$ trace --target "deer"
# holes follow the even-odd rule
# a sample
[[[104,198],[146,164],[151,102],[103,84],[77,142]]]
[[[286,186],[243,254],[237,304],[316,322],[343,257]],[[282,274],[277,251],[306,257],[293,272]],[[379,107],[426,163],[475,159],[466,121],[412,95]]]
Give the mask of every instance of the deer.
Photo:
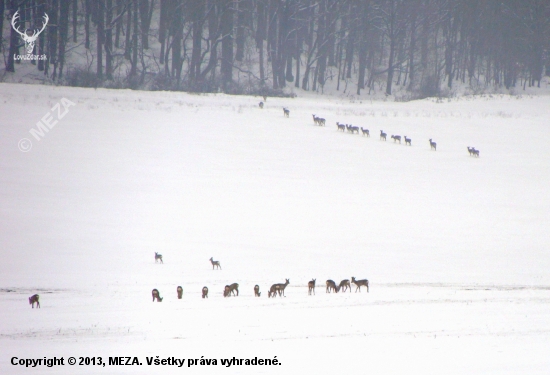
[[[433,149],[435,152],[436,148],[436,142],[433,142],[431,138],[430,137],[429,141],[431,149]]]
[[[326,293],[331,293],[331,291],[334,291],[336,294],[338,291],[335,282],[332,280],[330,279],[326,281]]]
[[[230,285],[226,285],[224,289],[224,297],[230,297],[231,295],[235,295],[235,290],[236,292],[236,296],[240,295],[238,289],[239,285],[238,283],[234,283]]]
[[[361,127],[362,134],[363,136],[367,135],[365,136],[370,137],[370,134],[368,129],[363,129],[365,128]]]
[[[49,16],[45,13],[43,17],[43,27],[39,30],[34,28],[32,35],[28,35],[28,28],[23,32],[20,31],[16,25],[16,21],[19,17],[19,11],[16,11],[12,18],[11,24],[13,28],[21,37],[24,41],[26,46],[25,47],[26,51],[28,55],[32,54],[35,46],[35,43],[39,36],[44,30],[49,20]]]
[[[202,298],[205,299],[203,298],[208,298],[208,287],[204,286],[202,289]]]
[[[259,102],[259,108],[262,109],[264,108],[264,102]]]
[[[181,286],[178,286],[177,289],[177,295],[178,299],[182,299],[183,289]]]
[[[153,301],[154,303],[156,299],[157,301],[158,302],[162,302],[163,298],[159,296],[161,295],[160,294],[159,292],[156,288],[152,290],[152,293]]]
[[[319,125],[319,121],[321,119],[314,114],[312,114],[314,123],[315,125]]]
[[[317,117],[317,121],[319,126],[325,126],[326,124],[326,120],[323,118]]]
[[[352,283],[356,284],[357,288],[356,289],[356,293],[358,289],[360,292],[360,287],[362,286],[366,286],[367,290],[368,293],[369,291],[369,283],[367,279],[357,280],[356,281],[355,277],[352,277]]]
[[[259,285],[255,285],[254,288],[254,293],[255,297],[259,297],[261,296],[261,292],[258,290],[260,289]]]
[[[160,263],[164,264],[163,263],[163,260],[162,255],[157,252],[155,252],[155,263],[157,263],[160,259]]]
[[[391,135],[391,138],[394,139],[394,144],[397,141],[399,141],[400,145],[401,143],[401,136],[397,135]]]
[[[356,133],[359,134],[359,127],[350,125],[350,128],[353,135],[354,132],[358,132]]]
[[[411,141],[411,139],[409,138],[407,138],[406,134],[404,137],[405,142],[406,146],[408,144],[410,146],[412,146]]]
[[[472,148],[472,152],[473,156],[474,156],[479,158],[479,150],[477,150],[474,148]]]
[[[380,140],[382,140],[386,141],[387,134],[382,131],[384,130],[380,130]]]
[[[349,279],[345,279],[341,281],[337,289],[338,289],[338,292],[341,289],[343,289],[343,293],[344,292],[349,288],[351,294],[351,288]]]
[[[472,156],[474,148],[472,147],[471,149],[468,145],[467,148],[468,151],[470,156]]]
[[[312,279],[312,280],[308,282],[308,295],[311,295],[312,291],[315,296],[315,287],[316,279]]]
[[[29,298],[29,304],[33,305],[32,306],[33,309],[34,307],[35,302],[37,304],[37,308],[40,308],[39,297],[39,295],[37,294],[35,294],[30,297]]]
[[[289,279],[284,279],[286,280],[284,284],[281,283],[272,285],[268,294],[268,297],[272,297],[271,296],[275,297],[278,291],[279,295],[280,296],[284,296],[284,291],[286,287],[289,283]]]
[[[345,132],[346,126],[345,124],[341,124],[338,122],[336,122],[337,127],[337,131],[340,130],[343,132]]]
[[[290,113],[289,109],[288,109],[284,107],[283,106],[284,117],[287,117],[288,118]]]
[[[221,266],[219,261],[215,261],[214,262],[213,257],[212,257],[209,259],[212,265],[214,271],[214,267],[218,267],[216,268],[221,269]]]

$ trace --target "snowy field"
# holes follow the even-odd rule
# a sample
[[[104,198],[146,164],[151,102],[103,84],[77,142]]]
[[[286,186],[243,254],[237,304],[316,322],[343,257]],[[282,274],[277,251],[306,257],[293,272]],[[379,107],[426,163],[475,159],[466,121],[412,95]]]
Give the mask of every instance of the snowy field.
[[[550,96],[528,97],[492,96],[437,102],[431,99],[406,103],[357,101],[311,95],[292,99],[268,98],[264,110],[258,108],[259,97],[99,90],[0,83],[0,234],[2,249],[0,275],[0,374],[119,374],[187,373],[208,374],[549,374],[550,365]],[[143,366],[69,366],[69,357],[138,357]],[[353,277],[370,280],[370,292],[325,294],[325,280],[339,281]],[[148,366],[145,358],[217,359],[217,365]],[[64,357],[65,366],[28,368],[11,365],[12,357],[34,359]],[[278,366],[222,366],[221,358],[276,358]],[[336,121],[370,129],[371,138],[336,131]],[[30,132],[42,118],[59,122],[37,140]],[[266,298],[269,286],[289,278],[284,298]],[[238,281],[240,297],[222,298],[223,286]],[[411,147],[391,141],[392,133],[412,138]],[[38,292],[42,309],[31,309],[27,297]],[[316,296],[307,296],[307,281],[317,278]],[[327,119],[327,127],[313,126],[312,113]],[[165,301],[152,304],[151,289],[158,288]],[[467,145],[480,149],[480,158],[468,156]],[[221,261],[222,270],[213,270],[208,258]],[[163,254],[164,264],[155,264],[154,251]],[[183,300],[176,299],[176,286],[184,286]],[[210,288],[209,299],[201,299],[202,286]],[[254,298],[253,285],[260,285],[262,297]],[[388,142],[378,140],[381,128],[388,134]],[[290,108],[290,118],[283,118],[282,106]],[[430,150],[429,137],[437,143],[437,151]]]

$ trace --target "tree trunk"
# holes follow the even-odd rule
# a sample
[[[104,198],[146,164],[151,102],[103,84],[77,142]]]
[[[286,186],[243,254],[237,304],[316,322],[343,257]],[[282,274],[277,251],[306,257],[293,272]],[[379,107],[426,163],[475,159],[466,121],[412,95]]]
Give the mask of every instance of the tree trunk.
[[[63,70],[65,62],[65,53],[66,45],[68,41],[69,19],[69,9],[70,3],[62,1],[60,5],[60,9],[59,46],[59,78],[61,79],[63,74]]]
[[[233,4],[232,0],[223,0],[222,5],[221,23],[222,39],[222,55],[221,64],[222,86],[225,92],[229,88],[232,82],[233,56]]]

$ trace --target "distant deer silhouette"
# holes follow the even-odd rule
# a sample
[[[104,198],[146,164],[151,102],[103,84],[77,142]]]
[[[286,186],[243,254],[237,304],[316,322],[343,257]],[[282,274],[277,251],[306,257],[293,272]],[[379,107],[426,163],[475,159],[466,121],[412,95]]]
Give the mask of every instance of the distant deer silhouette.
[[[342,288],[344,293],[349,287],[349,289],[351,293],[351,288],[349,279],[345,279],[341,281],[337,289],[338,289],[339,292],[341,288]]]
[[[281,283],[277,284],[273,284],[270,289],[268,295],[268,297],[272,297],[271,296],[275,297],[278,292],[279,296],[284,296],[284,291],[289,283],[289,279],[284,279],[287,281],[283,284]]]
[[[382,131],[384,130],[380,130],[380,140],[382,140],[386,141],[387,134]]]
[[[153,289],[152,292],[153,301],[154,303],[156,299],[157,301],[158,302],[162,302],[163,298],[161,297],[160,296],[159,291],[157,289]]]
[[[163,259],[162,255],[157,252],[155,252],[155,263],[156,263],[160,260],[161,263],[163,263]]]
[[[472,152],[473,156],[478,157],[479,157],[479,152],[480,154],[479,150],[478,150],[474,148],[472,148]]]
[[[260,289],[259,285],[255,285],[254,288],[254,293],[255,297],[259,297],[261,296],[261,292],[258,290]]]
[[[431,138],[429,140],[431,148],[431,149],[436,150],[436,142],[433,142]]]
[[[336,294],[338,291],[336,285],[336,283],[332,280],[330,279],[326,281],[326,293],[331,293],[331,291],[334,291]]]
[[[338,122],[336,122],[337,128],[337,130],[342,130],[340,131],[345,132],[346,128],[346,125],[345,124],[341,124]]]
[[[205,299],[203,298],[208,298],[208,287],[204,286],[202,289],[202,298]]]
[[[214,271],[214,267],[216,267],[220,269],[221,269],[221,266],[219,261],[215,261],[214,262],[213,257],[212,257],[209,259],[212,265]]]
[[[401,136],[397,135],[392,135],[391,138],[394,139],[394,144],[397,141],[399,141],[400,145],[401,143]]]
[[[410,147],[411,145],[411,139],[409,138],[407,138],[406,134],[404,137],[405,142],[406,146],[408,144]]]
[[[234,295],[235,297],[235,290],[236,292],[236,296],[238,296],[239,295],[239,291],[238,290],[239,285],[238,283],[234,283],[230,285],[226,285],[224,289],[224,297],[229,297],[232,295]]]
[[[316,279],[312,279],[312,280],[308,282],[308,295],[311,295],[313,291],[314,296],[315,294],[315,289]]]
[[[363,127],[361,127],[362,134],[363,136],[367,135],[365,136],[370,137],[370,134],[368,129],[363,129]]]
[[[259,108],[262,109],[264,108],[264,102],[259,102]]]
[[[39,297],[39,295],[37,294],[35,294],[30,297],[29,298],[29,304],[33,305],[32,306],[33,309],[34,307],[35,302],[37,304],[37,308],[40,308]]]
[[[181,286],[178,286],[177,289],[177,295],[178,299],[182,299],[183,289]]]
[[[470,156],[472,156],[474,148],[472,147],[471,149],[468,145],[467,148],[468,151]]]
[[[356,289],[356,293],[358,289],[360,292],[360,287],[362,286],[366,286],[367,290],[368,293],[369,291],[369,283],[367,279],[357,280],[356,281],[355,277],[352,277],[352,283],[356,284],[357,288]]]
[[[288,109],[284,107],[283,106],[284,117],[289,117],[290,112],[289,109]]]

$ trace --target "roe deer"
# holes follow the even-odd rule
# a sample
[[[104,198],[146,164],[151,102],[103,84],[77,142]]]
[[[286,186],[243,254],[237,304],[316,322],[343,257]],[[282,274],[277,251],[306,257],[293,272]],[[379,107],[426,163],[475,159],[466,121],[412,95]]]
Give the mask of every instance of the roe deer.
[[[157,252],[155,252],[155,263],[156,263],[160,260],[161,263],[163,263],[162,255]]]
[[[254,288],[254,293],[255,297],[259,297],[261,296],[261,292],[258,290],[260,289],[259,285],[255,285]]]
[[[262,109],[264,108],[264,102],[259,102],[259,108]]]
[[[204,286],[202,289],[202,298],[205,299],[203,298],[208,298],[208,287]]]
[[[224,297],[229,297],[232,295],[230,294],[235,295],[235,291],[237,292],[237,296],[239,295],[239,291],[238,290],[239,285],[238,283],[234,283],[230,285],[226,285],[224,289]]]
[[[163,298],[161,297],[160,296],[159,292],[156,288],[152,290],[152,293],[153,301],[154,303],[156,298],[157,302],[162,302]]]
[[[431,138],[429,140],[431,148],[431,149],[436,150],[436,142],[433,142]]]
[[[408,138],[407,137],[405,134],[404,139],[406,143],[406,145],[409,144],[407,145],[412,146],[411,144],[411,140],[412,139]]]
[[[369,291],[369,283],[367,279],[357,280],[356,281],[355,277],[352,277],[352,283],[356,284],[357,288],[356,289],[356,293],[358,289],[360,292],[360,287],[362,286],[366,286],[367,290],[368,293]]]
[[[368,129],[363,129],[363,127],[361,127],[362,134],[363,136],[367,135],[365,136],[370,137],[370,134]]]
[[[284,107],[283,106],[284,117],[289,117],[290,112],[289,109],[288,109]]]
[[[345,124],[341,124],[338,122],[336,122],[337,128],[337,130],[342,130],[340,131],[345,132],[346,127]]]
[[[178,286],[177,289],[177,295],[178,299],[182,299],[183,289],[181,286]]]
[[[382,140],[386,141],[387,134],[382,131],[384,130],[380,130],[380,140],[384,139]]]
[[[472,148],[472,152],[473,156],[478,157],[479,157],[479,150],[477,150],[474,148]]]
[[[336,294],[338,291],[335,282],[332,280],[330,279],[326,281],[326,293],[330,293],[332,289]]]
[[[394,144],[397,141],[399,141],[400,145],[401,143],[401,136],[397,135],[391,135],[391,138],[394,139]]]
[[[213,258],[212,256],[209,260],[210,260],[213,267],[213,271],[215,266],[216,267],[220,269],[221,269],[221,266],[219,261],[214,261]]]
[[[284,295],[284,291],[286,287],[289,283],[289,279],[284,279],[286,280],[284,284],[281,283],[272,285],[269,291],[268,296],[269,297],[273,296],[274,297],[275,297],[278,291],[279,295],[280,296]]]
[[[317,121],[319,126],[325,126],[326,124],[326,120],[323,118],[317,117]]]
[[[315,125],[319,125],[319,121],[321,119],[314,114],[312,114],[314,123]]]
[[[312,291],[315,296],[315,287],[316,279],[312,279],[312,280],[308,282],[308,295],[311,295]]]
[[[355,126],[351,126],[350,124],[350,128],[353,135],[354,132],[358,132],[356,133],[359,134],[359,127]]]
[[[351,288],[349,279],[345,279],[341,281],[337,289],[338,289],[338,292],[341,289],[343,289],[343,293],[344,292],[349,288],[351,294]]]
[[[474,148],[472,147],[471,149],[468,145],[467,148],[468,151],[470,156],[472,156]]]
[[[37,308],[40,308],[39,297],[39,295],[37,294],[35,294],[30,297],[29,298],[29,304],[33,305],[32,306],[33,309],[34,307],[35,302],[37,304]]]

